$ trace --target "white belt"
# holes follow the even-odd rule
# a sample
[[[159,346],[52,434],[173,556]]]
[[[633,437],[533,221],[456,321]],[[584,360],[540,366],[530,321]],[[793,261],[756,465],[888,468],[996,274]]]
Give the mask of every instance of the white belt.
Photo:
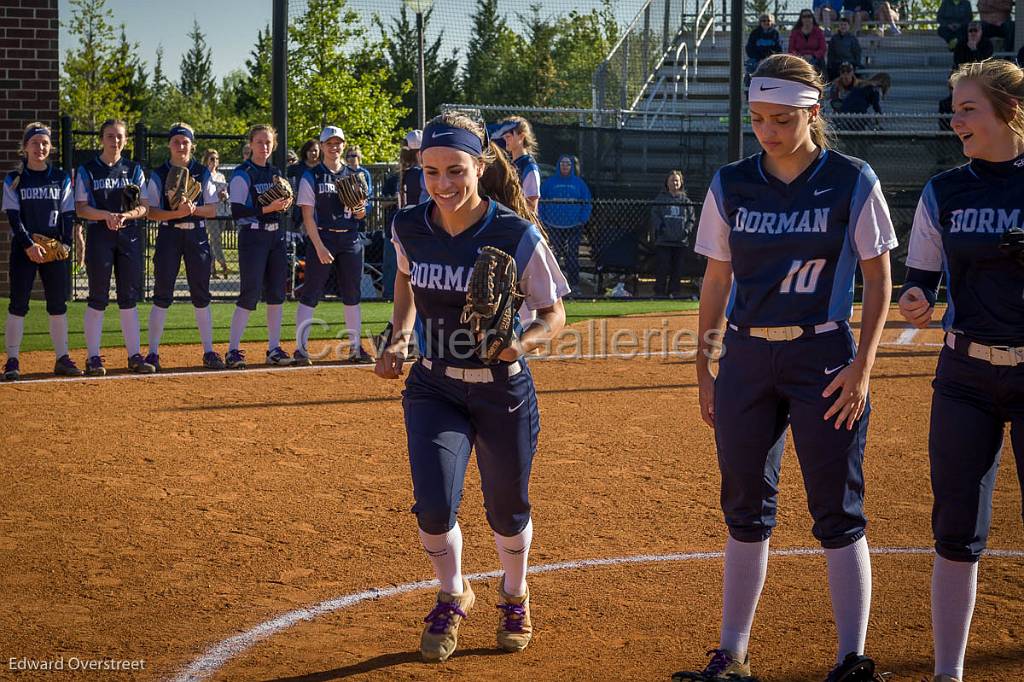
[[[197,227],[196,223],[190,222],[181,222],[179,223],[168,223],[167,226],[178,229],[187,230],[191,230]]]
[[[489,368],[461,368],[449,366],[444,366],[444,372],[445,376],[469,383],[490,383],[496,381],[494,369]],[[507,366],[507,377],[511,378],[522,371],[522,363],[518,361]],[[432,370],[433,364],[428,358],[421,358],[420,362],[426,370]]]
[[[271,232],[279,230],[279,223],[269,223],[261,225],[260,223],[245,223],[244,226],[251,230],[256,231],[266,231]]]
[[[974,342],[969,342],[967,346],[967,356],[985,361],[995,366],[1006,366],[1013,367],[1024,363],[1024,347],[989,346]],[[947,331],[945,338],[946,345],[951,349],[956,350],[956,335]]]
[[[784,326],[782,327],[752,327],[746,328],[747,334],[752,337],[760,338],[771,341],[789,341],[794,340],[800,337],[804,334],[804,329],[800,326]],[[819,334],[835,330],[839,328],[839,324],[833,320],[825,323],[814,325],[813,329],[815,334]],[[730,323],[729,328],[739,331],[739,327]]]

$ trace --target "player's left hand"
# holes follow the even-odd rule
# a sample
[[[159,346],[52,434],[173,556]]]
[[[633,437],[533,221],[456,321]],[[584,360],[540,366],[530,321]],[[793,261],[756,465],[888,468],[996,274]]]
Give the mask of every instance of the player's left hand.
[[[845,421],[847,430],[852,430],[853,426],[866,410],[870,374],[862,365],[855,360],[841,370],[824,391],[822,396],[827,398],[838,392],[838,397],[822,418],[826,421],[837,415],[835,429],[840,429]]]

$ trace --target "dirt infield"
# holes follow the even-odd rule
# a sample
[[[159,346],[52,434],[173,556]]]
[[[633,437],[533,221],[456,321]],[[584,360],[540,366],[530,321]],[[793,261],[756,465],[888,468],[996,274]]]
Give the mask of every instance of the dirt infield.
[[[365,368],[331,366],[289,371],[258,371],[0,385],[4,427],[0,492],[0,678],[11,676],[10,661],[145,659],[142,672],[21,673],[15,679],[172,679],[216,645],[286,613],[338,597],[430,578],[430,567],[417,541],[399,397],[402,383],[378,380]],[[418,662],[419,622],[431,605],[431,592],[422,589],[357,603],[284,628],[204,669],[210,680],[442,679],[663,680],[676,669],[697,667],[716,640],[720,607],[721,559],[680,556],[670,560],[556,570],[531,577],[536,638],[522,655],[500,655],[494,650],[496,579],[482,580],[456,656],[439,667]],[[700,422],[692,359],[674,358],[535,361],[543,428],[532,481],[535,533],[533,565],[607,558],[721,551],[724,541],[712,431]],[[919,680],[930,671],[930,505],[926,445],[930,390],[940,335],[935,329],[913,334],[895,322],[887,329],[871,386],[874,409],[866,459],[869,542],[873,548],[921,548],[923,553],[874,556],[874,599],[868,649],[895,680]],[[752,639],[752,663],[764,680],[822,680],[835,648],[823,556],[773,556]],[[966,669],[971,680],[1024,679],[1024,558],[991,556],[984,559]],[[772,549],[815,548],[801,479],[790,447],[783,463],[779,522]],[[493,540],[485,522],[475,465],[470,468],[461,515],[467,573],[498,569]],[[1020,493],[1011,458],[1005,457],[997,480],[991,548],[1024,551]],[[611,320],[609,329],[695,328],[696,313]],[[166,368],[194,367],[202,353],[195,347],[166,347],[161,354]],[[44,377],[53,354],[35,353],[22,356],[29,378]],[[124,352],[109,351],[108,367],[123,366]]]

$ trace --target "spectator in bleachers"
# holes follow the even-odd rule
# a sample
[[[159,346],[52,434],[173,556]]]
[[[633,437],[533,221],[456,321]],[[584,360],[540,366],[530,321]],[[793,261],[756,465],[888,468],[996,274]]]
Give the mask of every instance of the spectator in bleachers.
[[[540,204],[539,216],[551,239],[554,252],[565,264],[565,273],[572,288],[577,289],[579,282],[579,252],[584,226],[589,219],[592,211],[590,187],[578,176],[578,162],[574,156],[562,155],[558,161],[559,172],[545,180],[541,186],[541,196],[545,199]],[[560,203],[556,200],[561,200],[568,203]]]
[[[771,55],[783,52],[783,49],[779,32],[774,23],[772,15],[766,13],[759,16],[759,25],[750,33],[746,46],[746,68],[747,74],[753,73],[761,61]]]
[[[966,26],[973,18],[973,10],[969,0],[942,0],[937,15],[938,33],[946,42],[950,51],[954,50],[957,44],[962,40],[966,39]]]
[[[292,149],[288,149],[286,153],[286,166],[291,166],[299,162],[299,158],[296,152]]]
[[[1003,38],[1002,50],[1012,52],[1015,45],[1015,24],[1011,17],[1014,10],[1014,0],[978,0],[977,5],[984,37],[989,39],[994,38]]]
[[[222,232],[231,216],[231,211],[226,177],[218,170],[219,164],[219,152],[214,149],[207,149],[204,154],[203,163],[210,171],[212,181],[216,188],[218,199],[216,217],[206,221],[207,230],[210,248],[212,276],[217,278],[217,265],[221,266],[222,278],[227,279],[228,269],[222,245]]]
[[[831,27],[832,21],[836,20],[841,16],[843,0],[813,0],[812,7],[815,17],[827,35],[831,33]]]
[[[872,0],[844,0],[843,5],[843,16],[850,21],[854,35],[859,35],[863,22],[870,20],[873,9]]]
[[[818,24],[812,11],[804,8],[800,13],[799,17],[794,24],[790,35],[788,49],[789,53],[803,58],[820,72],[824,71],[827,45],[824,33]]]
[[[873,3],[873,14],[878,26],[878,35],[883,37],[886,27],[890,30],[895,37],[901,35],[901,31],[898,26],[899,14],[887,0],[875,0]]]
[[[971,21],[967,28],[966,39],[958,42],[953,52],[954,67],[958,67],[962,64],[983,61],[993,56],[994,48],[991,40],[983,35],[981,21]]]
[[[657,195],[651,208],[650,225],[656,252],[656,273],[655,296],[672,297],[677,296],[684,261],[691,248],[690,240],[695,220],[694,208],[685,190],[683,173],[679,170],[672,170],[666,178],[663,190]]]
[[[827,77],[830,82],[835,80],[839,75],[840,65],[845,62],[850,63],[856,70],[862,68],[862,52],[858,38],[850,32],[850,23],[848,17],[843,17],[838,22],[836,31],[829,42],[827,57]]]
[[[877,115],[882,113],[880,102],[882,94],[888,90],[888,74],[878,74],[872,79],[862,79],[856,76],[853,65],[849,63],[843,63],[840,67],[840,76],[831,84],[829,95],[832,108],[836,113],[847,114],[866,114],[870,107]],[[864,130],[870,127],[877,127],[877,121],[873,122],[866,117],[862,118],[839,118],[835,120],[836,128],[843,130]]]

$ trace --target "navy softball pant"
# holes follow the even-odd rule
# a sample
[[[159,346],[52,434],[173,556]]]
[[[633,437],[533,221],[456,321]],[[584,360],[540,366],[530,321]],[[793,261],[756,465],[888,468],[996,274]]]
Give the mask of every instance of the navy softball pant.
[[[119,309],[129,309],[135,307],[141,297],[143,272],[143,241],[140,227],[136,222],[118,230],[110,230],[105,223],[89,222],[87,228],[87,238],[85,256],[85,263],[89,286],[87,302],[89,307],[100,311],[105,310],[109,302],[110,281],[112,272],[116,281],[116,298]]]
[[[8,309],[10,314],[21,317],[26,316],[29,310],[29,303],[37,272],[43,284],[47,313],[54,316],[66,314],[67,302],[70,293],[71,273],[70,260],[54,261],[43,264],[38,264],[31,261],[21,248],[12,245],[9,262],[10,266],[10,297]]]
[[[986,547],[991,522],[993,492],[1004,436],[1004,424],[1009,421],[1011,442],[1020,483],[1024,486],[1024,364],[1014,367],[994,366],[985,361],[965,356],[945,346],[940,354],[934,382],[929,437],[929,453],[934,500],[932,521],[936,552],[950,561],[976,562]]]
[[[769,341],[729,330],[724,337],[725,349],[715,383],[715,430],[721,476],[721,505],[731,535],[740,542],[757,542],[769,538],[775,526],[780,468],[788,427],[792,425],[793,437],[813,521],[812,532],[824,548],[842,548],[860,539],[865,531],[863,461],[870,410],[869,405],[852,430],[834,428],[835,418],[824,422],[823,417],[838,395],[823,398],[821,394],[839,370],[853,360],[857,349],[847,324],[836,330],[804,336],[791,341]]]
[[[338,292],[344,305],[358,305],[361,300],[361,285],[364,257],[363,246],[356,229],[342,232],[319,231],[321,239],[334,258],[334,262],[330,264],[321,263],[312,242],[307,237],[305,245],[305,265],[304,280],[299,300],[304,305],[314,307],[319,303],[328,280],[333,269],[337,271]]]
[[[529,479],[540,428],[539,414],[534,384],[526,362],[521,360],[522,371],[511,377],[505,376],[490,383],[469,383],[445,376],[443,364],[435,360],[429,370],[419,361],[412,366],[403,395],[403,401],[415,503],[413,509],[421,529],[428,534],[443,534],[455,526],[471,451],[475,447],[488,523],[496,533],[508,537],[519,534],[530,520]],[[505,370],[498,368],[493,371],[500,375]]]
[[[184,260],[186,274],[192,305],[197,308],[205,308],[210,302],[211,254],[209,240],[205,227],[196,227],[192,229],[183,229],[171,226],[161,225],[158,230],[154,259],[154,287],[153,304],[167,309],[173,301],[175,285],[182,260]]]
[[[264,229],[253,229],[246,225],[239,225],[238,250],[240,281],[240,291],[237,306],[251,311],[255,310],[262,294],[266,303],[273,305],[281,304],[285,301],[287,279],[290,275],[285,234],[283,229],[268,231]]]

